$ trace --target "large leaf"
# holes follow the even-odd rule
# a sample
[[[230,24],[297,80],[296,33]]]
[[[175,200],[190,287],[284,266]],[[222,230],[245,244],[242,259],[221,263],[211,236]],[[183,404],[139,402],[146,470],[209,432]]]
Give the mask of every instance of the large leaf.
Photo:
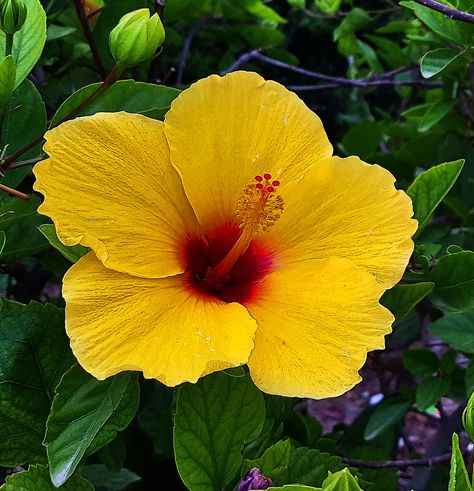
[[[21,29],[14,34],[12,53],[16,66],[16,78],[15,87],[18,87],[21,83],[28,75],[35,65],[41,55],[46,38],[46,15],[39,0],[22,0],[27,8],[27,14],[25,22]],[[5,35],[0,30],[0,53],[5,53]]]
[[[56,491],[57,488],[52,484],[49,478],[48,468],[43,465],[34,465],[29,467],[27,471],[18,472],[6,478],[6,482],[0,488],[1,491]],[[76,475],[67,483],[61,487],[61,491],[94,491],[94,487],[90,482],[83,478]]]
[[[388,308],[395,317],[394,326],[410,313],[415,306],[433,290],[434,283],[430,282],[422,282],[424,283],[402,284],[397,285],[393,288],[385,292],[381,299],[381,304]]]
[[[448,491],[472,491],[472,488],[461,451],[459,445],[459,437],[455,432],[452,437],[452,452],[450,474],[450,478],[448,487]]]
[[[91,450],[91,446],[95,450],[105,445],[115,438],[117,432],[123,430],[130,422],[137,410],[139,401],[139,390],[136,373],[124,372],[103,381],[98,381],[86,372],[78,365],[74,365],[69,371],[65,373],[56,389],[50,415],[47,421],[47,428],[44,441],[47,451],[52,483],[60,487],[71,475],[86,452]]]
[[[124,111],[132,113],[139,113],[157,119],[162,119],[174,98],[181,92],[174,88],[130,80],[119,81],[114,84],[90,103],[84,110],[79,113],[79,116],[92,115],[98,112],[111,112]],[[77,107],[92,94],[96,91],[100,84],[96,83],[82,88],[69,97],[59,108],[52,120],[50,126],[54,127],[69,113]]]
[[[470,311],[462,314],[448,314],[434,322],[429,329],[431,333],[437,336],[451,347],[457,350],[469,353],[474,353],[474,311]]]
[[[383,401],[376,406],[367,423],[364,433],[364,438],[367,440],[372,440],[399,422],[404,416],[411,405],[411,403],[407,401],[395,399],[388,399]]]
[[[46,126],[46,113],[44,104],[40,95],[35,87],[29,80],[25,80],[14,92],[7,106],[0,132],[0,148],[7,146],[6,155],[12,154],[44,133]],[[30,167],[25,167],[14,170],[9,170],[6,176],[2,181],[3,184],[15,188],[24,178],[30,171]],[[40,151],[41,146],[40,144],[22,155],[21,159],[28,159],[37,157]],[[4,196],[0,196],[0,201],[3,197]]]
[[[26,306],[0,298],[0,368],[0,426],[2,430],[0,434],[0,466],[14,466],[29,462],[46,462],[46,453],[42,443],[54,389],[63,374],[74,362],[67,337],[64,331],[64,318],[63,311],[51,305],[44,306],[34,302]]]
[[[440,259],[431,274],[431,279],[435,284],[435,288],[432,295],[432,301],[440,308],[448,312],[463,312],[474,307],[474,252],[465,251],[444,255]]]
[[[221,490],[238,475],[243,460],[241,454],[244,443],[251,441],[257,437],[263,426],[265,418],[265,406],[262,394],[253,384],[249,376],[241,377],[231,377],[224,373],[216,373],[202,379],[194,385],[186,384],[179,388],[174,423],[174,441],[176,464],[181,478],[187,487],[195,491]]]
[[[412,198],[414,209],[414,217],[419,221],[418,234],[422,231],[430,219],[434,211],[451,188],[462,170],[464,160],[460,160],[440,164],[429,169],[418,176],[407,190],[407,194]]]

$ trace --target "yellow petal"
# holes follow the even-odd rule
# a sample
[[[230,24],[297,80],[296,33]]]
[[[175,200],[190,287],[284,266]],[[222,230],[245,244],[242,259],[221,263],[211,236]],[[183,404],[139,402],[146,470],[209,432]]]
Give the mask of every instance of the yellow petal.
[[[248,363],[252,378],[257,386],[267,393],[288,396],[322,398],[338,396],[351,388],[361,380],[358,371],[365,362],[367,351],[384,348],[384,335],[389,333],[393,315],[377,303],[382,290],[373,277],[363,268],[355,266],[348,260],[336,258],[325,261],[311,260],[298,263],[270,274],[265,278],[261,297],[247,307],[258,324],[255,340],[255,346]]]
[[[297,96],[276,82],[266,81],[255,73],[235,72],[222,77],[213,75],[194,84],[174,100],[165,120],[165,133],[170,146],[172,162],[182,177],[185,190],[201,224],[206,229],[213,228],[215,223],[221,224],[233,219],[238,198],[246,185],[252,182],[256,174],[268,172],[273,178],[281,180],[282,187],[301,176],[311,165],[332,154],[332,148],[327,138],[320,120]]]
[[[100,113],[93,116],[81,118],[65,123],[46,133],[45,150],[51,158],[37,164],[34,169],[37,180],[34,187],[45,196],[45,201],[39,209],[40,213],[50,216],[55,223],[58,236],[65,245],[80,244],[91,247],[102,262],[109,268],[143,277],[161,277],[183,272],[179,247],[185,236],[198,230],[197,221],[183,190],[179,177],[169,161],[169,151],[163,131],[163,123],[138,115],[123,113]]]
[[[146,378],[155,378],[167,385],[174,386],[186,381],[195,382],[202,374],[232,366],[238,366],[246,363],[252,347],[256,323],[242,305],[196,295],[186,287],[183,275],[159,279],[137,278],[105,268],[90,252],[78,261],[67,273],[64,279],[63,293],[66,300],[66,329],[71,341],[72,349],[80,364],[97,378],[102,379],[124,370],[141,370]]]
[[[403,192],[394,187],[394,177],[386,170],[379,166],[366,164],[356,157],[342,158],[332,157],[312,168],[299,183],[294,183],[281,193],[286,204],[282,215],[270,232],[262,237],[277,253],[282,262],[296,262],[309,259],[323,259],[331,257],[346,257],[357,265],[363,266],[376,277],[377,281],[385,288],[389,288],[400,280],[413,249],[411,237],[416,230],[417,222],[411,218],[413,214],[411,199]]]

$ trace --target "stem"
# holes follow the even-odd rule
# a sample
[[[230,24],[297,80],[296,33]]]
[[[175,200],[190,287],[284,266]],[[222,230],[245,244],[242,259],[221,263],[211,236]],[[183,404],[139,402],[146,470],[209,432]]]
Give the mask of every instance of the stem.
[[[438,2],[434,0],[414,0],[414,2],[441,13],[447,16],[451,19],[464,22],[474,23],[474,14],[458,10]]]
[[[88,21],[88,17],[81,3],[81,0],[74,0],[74,5],[84,33],[91,50],[94,60],[97,72],[103,81],[106,77],[106,71],[102,62]]]
[[[11,195],[19,198],[25,200],[29,200],[29,196],[28,195],[11,188],[2,184],[0,184],[0,190],[4,191]]]
[[[101,94],[117,81],[124,68],[117,64],[97,89],[77,107],[74,109],[58,122],[58,125],[76,116]],[[0,166],[2,170],[6,170],[10,168],[13,163],[22,155],[32,148],[33,148],[43,140],[44,135],[41,135],[13,154],[0,161]]]
[[[6,57],[12,54],[13,42],[13,34],[6,34],[6,38],[5,43],[6,41],[5,48],[5,57]]]

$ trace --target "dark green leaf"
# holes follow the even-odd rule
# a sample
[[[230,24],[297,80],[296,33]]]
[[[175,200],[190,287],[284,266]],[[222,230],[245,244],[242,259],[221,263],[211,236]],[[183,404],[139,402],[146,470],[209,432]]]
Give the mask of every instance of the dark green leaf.
[[[88,479],[94,486],[96,491],[123,491],[132,487],[141,481],[141,477],[128,469],[124,468],[117,471],[112,471],[106,466],[102,464],[92,464],[83,466],[80,470],[81,475]]]
[[[174,421],[174,437],[176,464],[182,480],[193,491],[206,491],[210,490],[221,491],[231,480],[236,478],[242,463],[241,453],[244,443],[251,441],[257,437],[263,426],[265,418],[265,406],[262,394],[253,384],[249,376],[236,378],[217,372],[200,380],[195,385],[185,384],[179,390]]]
[[[440,99],[429,106],[428,110],[424,114],[419,124],[418,129],[421,133],[427,131],[444,118],[453,108],[457,104],[457,100],[450,100]]]
[[[469,362],[469,363],[466,369],[465,376],[466,394],[469,398],[474,391],[474,356]]]
[[[52,484],[49,478],[48,468],[43,465],[32,465],[25,471],[19,472],[7,477],[6,482],[0,488],[1,491],[56,491],[57,488]],[[63,491],[94,491],[94,486],[90,482],[83,478],[77,475],[72,477],[70,481],[60,488]]]
[[[87,451],[91,452],[105,445],[115,438],[116,434],[127,426],[136,413],[139,401],[139,390],[136,373],[124,372],[109,378],[104,381],[98,381],[85,371],[78,365],[74,365],[69,371],[65,373],[56,389],[50,415],[47,421],[47,427],[44,443],[46,447],[52,482],[59,487],[71,476],[80,461]]]
[[[402,358],[404,365],[410,372],[419,377],[431,376],[432,374],[436,373],[440,366],[440,361],[436,354],[426,349],[411,349],[403,353]]]
[[[418,233],[424,228],[430,219],[434,211],[451,188],[462,170],[464,160],[460,159],[452,162],[443,163],[431,168],[419,175],[408,189],[407,194],[413,199],[414,215],[419,222]]]
[[[416,404],[419,410],[423,411],[435,404],[444,396],[449,389],[450,385],[450,378],[429,376],[423,379],[417,389],[416,394]]]
[[[84,110],[79,113],[80,116],[91,115],[97,112],[111,112],[124,111],[132,113],[139,113],[144,114],[150,117],[156,115],[155,112],[159,110],[159,116],[169,107],[172,101],[180,93],[179,89],[129,80],[122,80],[114,84],[90,103]],[[54,127],[70,112],[77,107],[94,92],[98,88],[99,84],[92,84],[82,88],[76,92],[61,105],[52,120],[50,126]]]
[[[29,462],[46,462],[46,452],[42,444],[46,421],[49,413],[54,390],[64,372],[72,365],[74,360],[69,347],[69,341],[64,331],[64,312],[51,305],[42,305],[33,302],[27,306],[0,298],[1,311],[0,338],[0,382],[2,389],[0,393],[0,425],[2,429],[0,436],[0,464],[4,466],[14,466]]]
[[[388,308],[392,312],[395,317],[394,325],[395,325],[408,315],[416,305],[432,291],[434,287],[434,283],[430,282],[422,282],[424,283],[401,284],[397,285],[393,288],[385,292],[381,299],[381,304]]]
[[[67,259],[73,263],[77,262],[79,259],[90,251],[90,249],[86,247],[80,245],[72,246],[65,246],[58,238],[53,224],[44,224],[39,226],[39,229],[53,247],[57,250]]]
[[[376,406],[367,423],[364,433],[364,438],[367,440],[371,440],[383,433],[391,427],[398,423],[404,416],[407,411],[410,407],[411,403],[407,401],[401,401],[397,399],[386,399]]]
[[[435,284],[435,288],[432,295],[433,302],[440,308],[448,312],[452,312],[461,313],[474,307],[474,252],[466,251],[450,254],[441,257],[431,275],[431,279]]]
[[[342,38],[348,36],[352,35],[360,29],[366,26],[371,20],[370,16],[368,15],[366,11],[360,8],[353,8],[334,31],[333,38],[335,42]]]
[[[470,311],[462,314],[448,314],[434,322],[429,328],[431,333],[439,337],[442,341],[447,343],[451,348],[469,353],[474,353],[474,311]]]

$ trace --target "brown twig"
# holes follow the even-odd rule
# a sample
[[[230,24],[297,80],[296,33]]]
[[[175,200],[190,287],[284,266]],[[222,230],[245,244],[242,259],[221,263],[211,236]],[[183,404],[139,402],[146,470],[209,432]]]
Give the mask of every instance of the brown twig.
[[[19,198],[25,200],[29,200],[30,198],[28,195],[14,189],[2,184],[0,184],[0,190],[6,192],[11,195]]]
[[[386,461],[370,461],[346,458],[342,458],[342,462],[347,465],[362,468],[384,469],[391,468],[396,468],[401,469],[409,467],[431,467],[450,462],[451,456],[451,452],[436,456],[417,459],[390,460]]]
[[[414,0],[415,3],[419,4],[431,9],[439,12],[454,20],[471,23],[474,23],[474,14],[458,10],[438,2],[434,0]]]
[[[87,15],[81,3],[81,0],[74,0],[75,8],[83,30],[85,36],[90,47],[95,64],[97,72],[103,81],[106,78],[107,74],[101,59],[89,24]]]

